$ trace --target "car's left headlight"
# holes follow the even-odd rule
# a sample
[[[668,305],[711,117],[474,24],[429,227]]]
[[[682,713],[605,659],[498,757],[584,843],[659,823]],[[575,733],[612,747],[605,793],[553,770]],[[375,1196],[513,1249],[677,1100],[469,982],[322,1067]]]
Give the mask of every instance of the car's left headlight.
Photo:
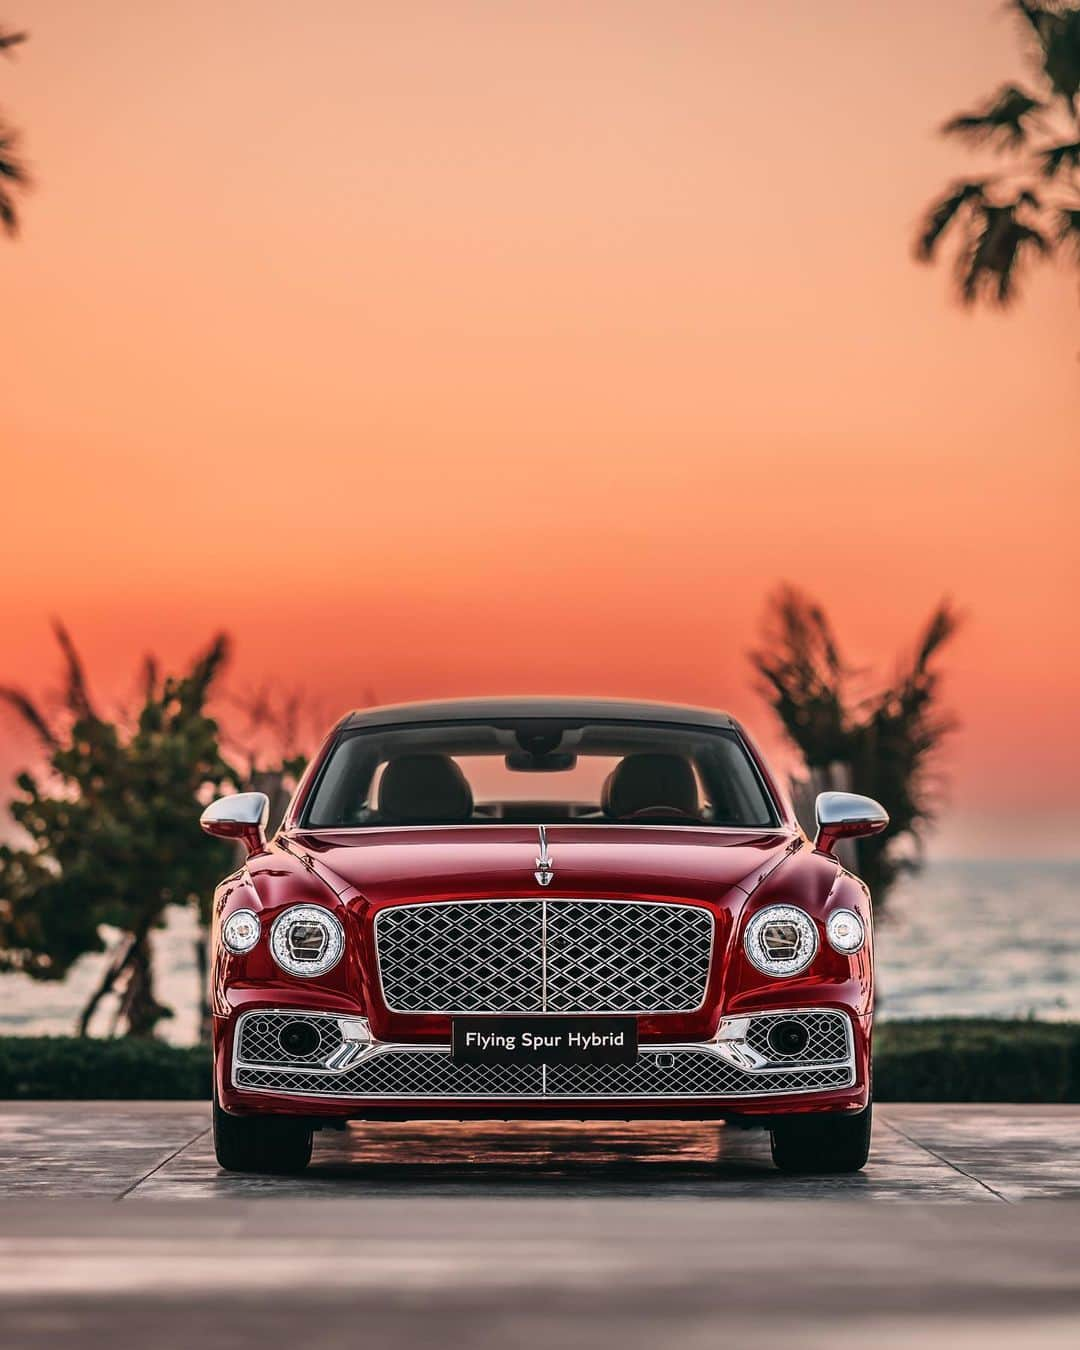
[[[744,937],[744,949],[751,963],[761,972],[775,976],[790,976],[800,973],[810,964],[818,950],[818,936],[816,926],[807,913],[796,906],[774,905],[761,910],[751,919]]]
[[[242,954],[251,950],[258,942],[260,935],[260,924],[258,915],[248,909],[238,909],[229,914],[222,923],[221,932],[221,940],[226,949],[235,954]]]
[[[288,973],[303,977],[315,977],[326,973],[338,963],[344,950],[344,931],[338,920],[328,911],[318,906],[300,905],[287,910],[276,919],[271,930],[271,952],[276,963]]]

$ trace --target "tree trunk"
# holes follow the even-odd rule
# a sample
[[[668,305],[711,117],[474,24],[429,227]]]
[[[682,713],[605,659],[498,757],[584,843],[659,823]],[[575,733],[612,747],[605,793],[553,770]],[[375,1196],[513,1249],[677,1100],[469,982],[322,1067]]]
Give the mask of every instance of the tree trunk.
[[[130,973],[121,1004],[121,1013],[127,1022],[127,1035],[143,1038],[152,1037],[157,1023],[172,1015],[171,1010],[157,1001],[154,992],[154,979],[149,932],[143,932],[133,939],[131,955],[129,963]]]
[[[86,1038],[89,1034],[89,1025],[102,999],[113,990],[118,979],[126,967],[132,955],[133,945],[132,939],[125,939],[123,943],[118,945],[107,964],[103,977],[84,1007],[78,1021],[78,1035]]]

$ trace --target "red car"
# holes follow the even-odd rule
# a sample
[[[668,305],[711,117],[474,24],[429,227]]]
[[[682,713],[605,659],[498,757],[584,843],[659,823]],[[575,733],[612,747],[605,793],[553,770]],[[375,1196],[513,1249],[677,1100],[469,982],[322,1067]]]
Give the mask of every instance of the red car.
[[[266,840],[267,797],[255,792],[223,797],[203,812],[203,829],[245,843],[247,862],[216,889],[214,908],[214,1134],[218,1161],[231,1171],[299,1171],[309,1162],[313,1131],[356,1119],[717,1119],[770,1129],[775,1164],[787,1171],[851,1172],[864,1166],[870,1141],[873,984],[870,897],[834,855],[837,839],[878,832],[889,822],[883,807],[866,798],[830,791],[817,800],[818,833],[811,844],[751,739],[730,716],[659,704],[567,699],[504,699],[414,704],[354,713],[337,724],[308,768],[276,835]]]

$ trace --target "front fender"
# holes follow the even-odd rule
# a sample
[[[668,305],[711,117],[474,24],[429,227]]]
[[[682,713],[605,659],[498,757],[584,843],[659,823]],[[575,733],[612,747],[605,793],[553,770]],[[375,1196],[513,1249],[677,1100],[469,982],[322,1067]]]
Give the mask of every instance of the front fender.
[[[874,1008],[872,906],[867,888],[859,879],[842,869],[834,859],[815,851],[808,842],[752,888],[732,929],[728,955],[725,1006],[726,1015],[736,1015],[778,1006],[778,999],[794,1006],[806,1003],[844,1007],[856,1017],[870,1017]],[[796,905],[807,913],[818,931],[818,951],[809,967],[798,975],[785,977],[771,976],[758,971],[746,955],[743,942],[747,926],[758,911],[776,904]],[[833,950],[826,939],[826,924],[830,915],[837,909],[851,909],[860,917],[866,930],[866,942],[860,951],[850,956]]]
[[[241,1003],[284,993],[290,1003],[295,993],[297,1003],[340,1004],[356,1011],[356,990],[361,989],[360,964],[363,958],[352,917],[338,893],[287,850],[272,842],[266,849],[248,859],[245,867],[222,882],[215,891],[212,929],[213,957],[210,997],[211,1011],[218,1017],[226,1017]],[[269,937],[272,923],[285,909],[304,904],[317,905],[333,913],[346,931],[345,951],[338,964],[324,975],[310,978],[291,975],[278,967],[271,954]],[[220,942],[220,926],[227,914],[245,907],[258,915],[262,930],[261,939],[252,950],[241,955],[228,952]]]

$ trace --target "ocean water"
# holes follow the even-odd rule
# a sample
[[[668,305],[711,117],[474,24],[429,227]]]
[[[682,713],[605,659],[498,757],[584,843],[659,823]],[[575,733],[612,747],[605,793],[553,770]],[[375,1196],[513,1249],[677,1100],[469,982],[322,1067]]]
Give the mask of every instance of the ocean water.
[[[878,1014],[890,1018],[957,1016],[1034,1017],[1057,1020],[1080,1020],[1080,862],[978,862],[942,861],[927,866],[921,873],[898,884],[875,928],[878,975]]]
[[[942,862],[933,863],[897,887],[876,923],[879,1017],[892,1019],[968,1015],[1080,1020],[1080,862]],[[0,1034],[68,1034],[98,977],[103,957],[84,958],[62,984],[41,984],[19,975],[0,975]],[[175,1009],[175,1017],[161,1026],[164,1037],[178,1044],[192,1043],[196,1035],[198,978],[194,948],[196,929],[191,913],[175,910],[166,929],[155,935],[160,997]],[[108,1009],[95,1022],[95,1032],[108,1034]]]

